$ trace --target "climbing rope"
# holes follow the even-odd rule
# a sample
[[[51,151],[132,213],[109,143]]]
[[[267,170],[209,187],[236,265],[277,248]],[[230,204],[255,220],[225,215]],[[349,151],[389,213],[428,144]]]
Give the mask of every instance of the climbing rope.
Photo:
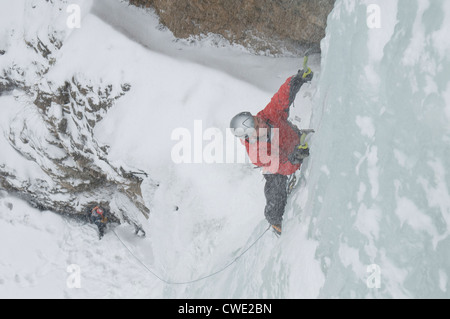
[[[157,274],[153,271],[141,260],[136,256],[133,252],[123,241],[118,235],[114,229],[113,232],[118,239],[121,243],[138,262],[150,273],[155,277],[161,281],[167,284],[172,285],[184,285],[193,283],[201,281],[214,276],[224,271],[232,265],[237,262],[237,260],[247,253],[269,230],[271,227],[270,225],[251,245],[238,256],[228,264],[224,267],[219,270],[208,275],[194,280],[183,282],[173,282],[166,280]]]

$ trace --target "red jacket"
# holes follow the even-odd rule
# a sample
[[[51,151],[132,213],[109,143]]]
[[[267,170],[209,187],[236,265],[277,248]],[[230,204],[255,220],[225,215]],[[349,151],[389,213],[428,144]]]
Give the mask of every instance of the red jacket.
[[[279,174],[288,176],[294,173],[300,168],[300,164],[294,165],[289,161],[288,157],[300,143],[300,137],[296,131],[288,121],[290,107],[292,98],[298,91],[301,87],[291,88],[293,77],[290,77],[273,97],[265,109],[256,115],[267,122],[271,128],[272,134],[269,141],[259,140],[253,143],[248,140],[243,141],[250,159],[256,166],[263,168],[263,174]]]

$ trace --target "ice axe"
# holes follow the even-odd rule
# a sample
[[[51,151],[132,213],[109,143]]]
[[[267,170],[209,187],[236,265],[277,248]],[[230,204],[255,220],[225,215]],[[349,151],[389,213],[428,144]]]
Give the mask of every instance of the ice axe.
[[[308,67],[309,56],[309,52],[308,50],[305,54],[303,64],[303,68],[304,72],[302,77],[303,77],[304,80],[310,73],[311,75],[312,70]]]

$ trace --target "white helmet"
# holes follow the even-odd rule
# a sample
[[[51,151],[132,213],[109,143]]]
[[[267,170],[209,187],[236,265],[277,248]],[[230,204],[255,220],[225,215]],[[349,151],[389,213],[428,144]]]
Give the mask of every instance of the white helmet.
[[[252,135],[255,129],[255,121],[253,115],[249,112],[242,112],[234,117],[231,121],[230,126],[232,132],[236,137],[240,138],[244,138]]]

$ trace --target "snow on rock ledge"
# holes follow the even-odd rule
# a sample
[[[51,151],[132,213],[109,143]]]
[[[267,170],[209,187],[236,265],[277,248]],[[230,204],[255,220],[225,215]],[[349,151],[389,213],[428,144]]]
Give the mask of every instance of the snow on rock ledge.
[[[114,102],[129,91],[131,87],[127,82],[121,84],[90,80],[82,74],[65,75],[66,80],[56,82],[48,80],[47,75],[58,62],[59,52],[71,30],[65,26],[67,2],[50,2],[24,1],[7,10],[23,10],[27,23],[22,25],[20,20],[7,28],[8,32],[0,35],[0,47],[4,53],[0,65],[0,106],[3,118],[0,123],[3,135],[0,139],[2,154],[0,161],[0,188],[12,194],[25,199],[35,207],[64,214],[83,214],[94,205],[101,204],[115,216],[117,222],[127,221],[140,228],[144,217],[148,218],[149,210],[144,203],[141,192],[141,178],[129,172],[129,169],[112,165],[107,158],[109,146],[98,144],[93,133],[94,127],[105,115]],[[48,25],[42,25],[42,21],[47,21]],[[81,4],[87,1],[77,1]]]

